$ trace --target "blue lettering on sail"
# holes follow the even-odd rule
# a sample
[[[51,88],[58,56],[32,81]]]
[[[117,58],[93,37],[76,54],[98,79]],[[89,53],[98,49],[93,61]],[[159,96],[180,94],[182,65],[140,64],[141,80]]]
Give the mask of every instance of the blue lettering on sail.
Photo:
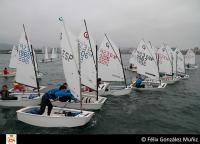
[[[89,46],[88,48],[88,45],[79,41],[78,44],[78,45],[80,49],[80,59],[81,63],[84,59],[89,59],[87,58],[94,56],[92,54],[92,50]]]
[[[31,59],[31,54],[30,49],[27,49],[27,45],[21,44],[19,44],[20,49],[19,52],[19,61],[20,61],[25,64],[29,64]]]
[[[137,62],[142,65],[145,66],[146,66],[146,62],[147,60],[152,61],[155,59],[151,56],[145,54],[145,53],[137,51]]]

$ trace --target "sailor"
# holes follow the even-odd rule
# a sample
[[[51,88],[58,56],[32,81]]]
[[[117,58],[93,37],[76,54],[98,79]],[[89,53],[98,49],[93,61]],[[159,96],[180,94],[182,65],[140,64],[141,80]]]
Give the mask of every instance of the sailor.
[[[189,62],[187,65],[187,68],[189,68]]]
[[[8,89],[7,85],[3,85],[2,88],[1,92],[0,90],[1,98],[3,100],[17,100],[17,97],[11,96],[10,93],[12,93],[8,91]]]
[[[131,70],[133,67],[133,65],[131,63],[129,67]]]
[[[9,73],[9,72],[6,67],[5,67],[3,71],[4,76],[5,75],[8,75]]]
[[[79,101],[69,92],[66,92],[66,87],[62,85],[61,85],[59,89],[54,89],[50,90],[43,95],[42,98],[40,109],[38,113],[38,114],[42,115],[44,112],[47,105],[48,107],[47,115],[48,114],[49,116],[53,107],[52,103],[51,103],[50,99],[56,100],[60,98],[61,97],[67,97],[67,100],[72,101],[70,100],[74,100],[75,102]]]
[[[142,83],[141,77],[137,77],[137,79],[135,85],[137,88],[142,88],[140,87],[144,88],[145,85],[143,84]]]
[[[14,80],[13,86],[13,90],[11,91],[16,92],[25,92],[25,86],[22,84],[20,84],[15,81]]]

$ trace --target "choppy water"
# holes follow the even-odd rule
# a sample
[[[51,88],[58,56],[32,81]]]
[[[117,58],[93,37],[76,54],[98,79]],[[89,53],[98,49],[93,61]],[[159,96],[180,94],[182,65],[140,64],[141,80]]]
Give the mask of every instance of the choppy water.
[[[200,81],[200,68],[198,69],[189,71],[190,79],[176,83],[175,85],[170,85],[162,92],[133,92],[128,96],[115,97],[109,96],[101,110],[95,111],[95,115],[88,124],[82,127],[74,128],[45,128],[37,127],[22,123],[16,119],[16,111],[19,108],[6,108],[0,107],[0,132],[3,133],[32,134],[93,134],[145,134],[160,133],[164,134],[177,133],[185,133],[200,134],[200,89],[199,85]],[[61,61],[56,61],[58,62],[43,64],[39,63],[39,68],[45,75],[41,81],[40,80],[41,85],[47,85],[50,89],[65,81],[64,78]],[[0,69],[8,65],[10,57],[7,53],[0,55]],[[0,78],[0,85],[5,84],[11,85],[12,79],[8,79]],[[123,55],[124,65],[128,64],[129,55]],[[130,82],[131,78],[131,73],[127,72],[126,71],[127,81]],[[42,59],[42,55],[38,55],[38,59]],[[197,63],[200,63],[199,57],[197,57]]]

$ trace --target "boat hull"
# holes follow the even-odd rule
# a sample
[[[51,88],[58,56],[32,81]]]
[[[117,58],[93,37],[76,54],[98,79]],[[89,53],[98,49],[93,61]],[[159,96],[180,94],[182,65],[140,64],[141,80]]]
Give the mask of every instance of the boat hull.
[[[17,100],[0,100],[0,106],[9,107],[22,107],[31,106],[35,106],[41,103],[41,96],[37,96],[39,95],[36,93],[27,93],[23,94],[19,93],[13,93],[12,96],[14,96],[18,98]],[[43,95],[42,92],[41,95]]]
[[[16,73],[15,71],[10,72],[10,73],[5,75],[5,74],[2,73],[4,72],[0,71],[0,77],[13,77],[17,74]]]
[[[82,105],[82,109],[89,110],[97,110],[101,109],[101,108],[105,102],[107,98],[99,96],[98,99],[98,101],[96,100],[96,96],[92,94],[88,93],[84,93],[83,96]],[[80,109],[80,103],[78,102],[79,103],[71,102],[66,102],[56,101],[52,101],[52,105],[58,107],[63,107],[75,109]]]
[[[81,111],[79,110],[78,110],[63,108],[53,107],[52,111],[50,116],[46,116],[46,110],[43,115],[33,114],[30,113],[30,111],[35,109],[36,107],[37,109],[40,107],[36,106],[34,107],[29,107],[23,108],[17,111],[17,118],[18,120],[28,124],[40,127],[75,127],[82,126],[88,123],[94,114],[94,112],[84,111],[81,112],[83,113],[76,115],[78,116],[65,116],[61,111],[79,112]]]
[[[133,90],[138,91],[160,91],[164,89],[167,85],[167,83],[162,83],[157,86],[158,87],[145,86],[145,88],[138,88],[133,85],[135,84],[132,84],[130,85]]]

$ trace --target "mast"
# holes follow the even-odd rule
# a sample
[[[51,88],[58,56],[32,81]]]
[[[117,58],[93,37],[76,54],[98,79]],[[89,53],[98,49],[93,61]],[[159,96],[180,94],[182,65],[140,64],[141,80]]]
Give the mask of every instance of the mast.
[[[98,102],[98,45],[96,45],[96,84],[97,82],[96,87],[97,87],[96,90],[97,88],[96,95],[97,95],[96,99]]]
[[[185,74],[186,74],[185,61],[185,55],[183,55],[184,61],[184,68]]]
[[[178,55],[177,57],[178,54],[176,50],[176,77],[178,75],[177,68],[177,64],[178,60],[177,62]]]
[[[27,42],[28,48],[31,49],[32,56],[32,61],[34,68],[34,72],[35,72],[37,87],[39,97],[40,95],[39,84],[37,76],[36,68],[35,63],[33,49],[31,44],[31,48],[29,46],[28,38],[26,32],[24,24],[23,23],[23,28],[25,33],[25,37]]]
[[[119,48],[119,51],[121,60],[121,64],[123,72],[124,80],[126,88],[127,88],[127,85],[125,73],[123,66],[123,60],[122,62],[121,52]]]
[[[172,69],[172,80],[173,78],[173,57],[171,53],[171,61],[170,59],[170,55],[169,57],[168,51],[165,44],[163,45],[165,45],[165,49],[167,53],[168,57],[169,58]]]
[[[94,57],[92,48],[89,34],[86,22],[85,18],[84,20],[84,24],[85,24],[86,31],[88,35],[89,44],[90,46],[93,57],[94,65],[95,63],[95,58]]]
[[[171,63],[172,69],[172,80],[173,78],[173,55],[171,53],[171,59],[172,59]]]
[[[79,72],[79,77],[80,91],[80,104],[81,114],[82,112],[82,97],[81,84],[81,68],[80,55],[80,48],[78,45],[78,59],[79,67],[78,74]]]
[[[127,87],[126,79],[124,70],[123,65],[122,59],[120,60],[113,47],[111,43],[106,34],[105,32],[105,36],[109,43],[116,56],[120,63],[123,71],[123,73],[125,85]],[[121,53],[119,48],[120,57],[121,59]]]
[[[98,77],[98,67],[97,69],[98,65],[97,63],[98,63],[97,59],[98,61],[97,54],[97,44],[96,47],[96,65],[95,63],[94,52],[93,52],[91,43],[89,34],[86,22],[85,18],[84,21],[84,22],[87,34],[88,34],[88,38],[90,47],[92,54],[93,60],[96,70],[96,89],[97,87],[96,92],[96,100],[98,100],[98,83],[97,85]]]

